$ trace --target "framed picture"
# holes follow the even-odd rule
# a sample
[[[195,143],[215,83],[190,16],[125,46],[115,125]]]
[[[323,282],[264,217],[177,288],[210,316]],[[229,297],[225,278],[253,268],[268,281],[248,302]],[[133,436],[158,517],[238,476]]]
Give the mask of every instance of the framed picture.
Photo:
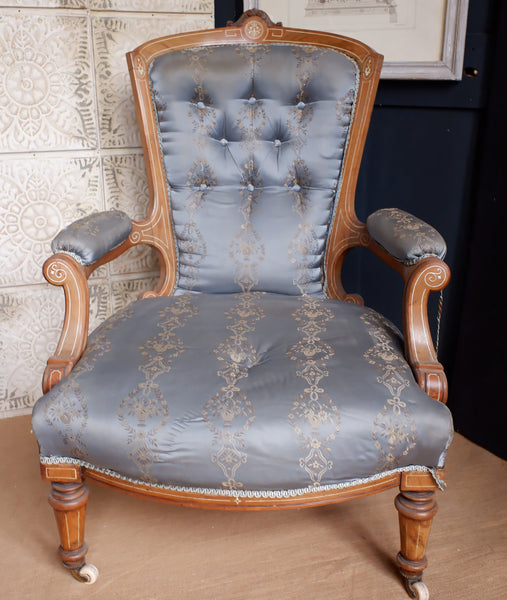
[[[463,62],[468,4],[468,0],[244,0],[244,9],[257,8],[264,10],[274,22],[281,21],[285,26],[298,28],[324,30],[359,39],[384,55],[384,64],[381,77],[385,79],[428,79],[457,80],[462,78]]]

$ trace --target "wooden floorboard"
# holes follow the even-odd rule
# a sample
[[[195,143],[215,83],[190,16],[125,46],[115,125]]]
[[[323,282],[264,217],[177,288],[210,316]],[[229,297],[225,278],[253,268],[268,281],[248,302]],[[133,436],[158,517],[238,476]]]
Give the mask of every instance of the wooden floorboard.
[[[249,513],[209,511],[176,507],[131,497],[91,484],[86,536],[90,548],[88,557],[102,572],[96,584],[89,586],[77,583],[58,563],[56,528],[47,500],[48,484],[40,481],[37,448],[27,416],[0,420],[1,483],[0,504],[2,519],[0,533],[0,599],[5,600],[31,599],[44,600],[104,599],[138,600],[257,600],[262,599],[407,600],[393,561],[398,549],[397,513],[393,505],[395,491],[334,506],[290,511]],[[447,465],[448,491],[437,494],[440,509],[435,519],[428,549],[429,566],[424,576],[433,600],[507,600],[507,463],[457,434],[450,450]]]

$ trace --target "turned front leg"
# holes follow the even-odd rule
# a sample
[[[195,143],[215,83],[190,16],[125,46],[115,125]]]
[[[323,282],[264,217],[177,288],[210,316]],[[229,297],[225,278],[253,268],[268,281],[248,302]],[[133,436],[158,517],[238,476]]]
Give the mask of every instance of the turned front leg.
[[[87,546],[84,540],[84,532],[86,505],[89,495],[89,490],[81,480],[80,482],[64,483],[51,482],[51,489],[48,501],[54,510],[60,537],[60,546],[58,551],[64,565],[73,571],[79,569],[84,565]]]
[[[408,592],[415,598],[416,592],[413,585],[422,580],[422,574],[427,565],[426,548],[431,526],[432,520],[437,511],[437,505],[434,491],[419,492],[407,491],[401,491],[394,502],[399,514],[399,518],[401,545],[401,550],[397,557],[397,563],[403,576]]]

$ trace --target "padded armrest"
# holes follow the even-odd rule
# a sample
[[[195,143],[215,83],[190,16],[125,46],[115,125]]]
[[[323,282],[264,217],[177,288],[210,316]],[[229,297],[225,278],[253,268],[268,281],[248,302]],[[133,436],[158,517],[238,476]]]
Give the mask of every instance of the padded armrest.
[[[369,235],[392,256],[403,264],[412,265],[429,256],[433,256],[443,259],[446,253],[446,244],[439,232],[430,225],[406,212],[395,208],[388,208],[378,210],[369,216],[366,223]]]
[[[63,253],[71,255],[80,265],[87,266],[93,264],[99,260],[110,251],[121,245],[128,237],[132,229],[131,219],[122,211],[115,210],[91,214],[74,222],[62,230],[54,239],[51,246],[54,253]]]

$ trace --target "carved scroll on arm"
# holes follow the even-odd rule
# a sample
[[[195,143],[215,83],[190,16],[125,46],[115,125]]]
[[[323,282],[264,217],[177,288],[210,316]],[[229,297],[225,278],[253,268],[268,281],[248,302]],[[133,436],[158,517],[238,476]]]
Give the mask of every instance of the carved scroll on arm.
[[[450,269],[442,260],[436,257],[430,257],[420,261],[417,265],[407,269],[403,302],[403,322],[406,357],[412,368],[420,386],[429,396],[446,403],[447,397],[447,380],[442,366],[438,361],[434,346],[428,321],[427,305],[430,292],[443,290],[450,281]]]
[[[67,254],[59,253],[50,257],[44,264],[43,273],[48,282],[54,285],[63,287],[65,298],[65,316],[61,336],[55,354],[49,358],[43,377],[43,393],[47,392],[64,377],[69,374],[86,347],[89,322],[89,310],[90,300],[89,295],[87,267],[80,265],[74,258]]]

